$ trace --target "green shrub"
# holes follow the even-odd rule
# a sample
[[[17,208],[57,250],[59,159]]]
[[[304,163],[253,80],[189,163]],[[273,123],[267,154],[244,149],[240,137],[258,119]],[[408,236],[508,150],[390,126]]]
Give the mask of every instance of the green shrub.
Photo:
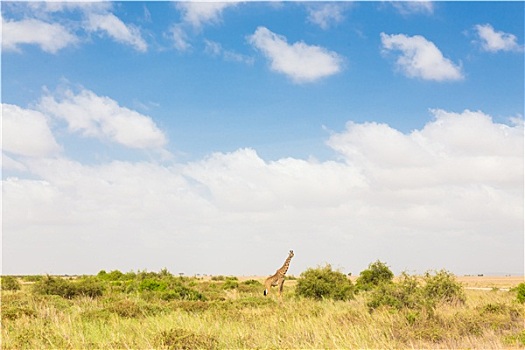
[[[367,305],[370,309],[374,309],[383,306],[394,308],[399,310],[404,309],[411,309],[419,310],[424,309],[431,315],[438,303],[465,303],[465,296],[462,285],[456,281],[455,276],[451,273],[444,270],[433,273],[426,272],[424,276],[424,286],[421,286],[416,277],[403,273],[397,283],[387,282],[379,284],[370,294]]]
[[[102,295],[104,290],[104,286],[96,279],[93,277],[89,277],[81,279],[77,283],[73,282],[76,289],[75,295],[83,296],[87,296],[93,298],[97,297]]]
[[[108,273],[105,270],[101,270],[97,275],[98,278],[103,280],[112,281],[117,281],[125,279],[126,275],[120,271],[118,270],[114,270]]]
[[[356,281],[356,288],[359,290],[363,290],[367,291],[372,289],[376,287],[381,284],[388,282],[392,282],[394,275],[393,273],[386,264],[378,260],[376,262],[369,264],[368,268],[362,271]]]
[[[167,290],[168,285],[167,284],[167,283],[161,280],[151,279],[153,278],[148,278],[141,281],[138,288],[140,292],[147,291],[156,291],[161,292]]]
[[[375,309],[381,306],[385,306],[397,309],[419,309],[425,306],[429,306],[428,302],[425,298],[422,290],[416,277],[403,272],[398,283],[392,283],[386,282],[380,284],[373,289],[368,298],[367,306],[371,309]]]
[[[97,297],[103,294],[104,287],[100,282],[91,277],[83,278],[77,282],[73,281],[65,280],[59,277],[46,276],[45,278],[35,283],[32,290],[37,294],[48,295],[57,295],[71,300],[73,297],[80,296]]]
[[[262,286],[262,283],[256,280],[252,279],[248,280],[247,280],[241,283],[244,285],[251,285],[259,287]]]
[[[206,297],[198,291],[180,284],[178,285],[174,285],[170,287],[166,290],[161,291],[158,295],[160,299],[168,301],[175,300],[200,301],[205,301]]]
[[[69,299],[73,298],[76,294],[76,289],[72,282],[63,279],[59,277],[48,276],[43,279],[35,283],[33,287],[33,291],[37,294],[48,295],[57,295]]]
[[[352,282],[341,272],[332,270],[331,265],[327,264],[326,266],[317,268],[316,269],[310,268],[301,274],[296,287],[296,295],[319,300],[321,299],[346,300],[352,299],[354,294],[354,288]]]
[[[20,287],[20,283],[16,277],[12,276],[2,276],[1,279],[1,290],[20,290],[21,286]]]
[[[522,304],[525,303],[525,283],[520,283],[517,287],[517,301]]]
[[[433,275],[429,272],[425,272],[424,279],[425,284],[423,291],[426,298],[435,302],[456,303],[464,303],[466,299],[463,287],[456,279],[454,274],[445,270],[435,271]]]
[[[224,289],[228,290],[237,288],[239,285],[237,281],[237,280],[232,279],[228,278],[223,285],[223,289]]]

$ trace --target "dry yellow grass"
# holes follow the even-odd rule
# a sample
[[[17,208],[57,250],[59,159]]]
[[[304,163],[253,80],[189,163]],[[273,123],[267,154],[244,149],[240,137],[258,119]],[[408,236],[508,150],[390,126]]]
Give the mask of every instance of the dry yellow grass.
[[[492,288],[507,288],[507,289],[516,287],[520,283],[525,282],[524,276],[458,276],[457,279],[460,282],[466,287]]]
[[[488,290],[466,290],[467,302],[463,305],[440,305],[433,314],[426,314],[424,310],[398,310],[379,308],[372,312],[367,308],[367,294],[358,294],[355,300],[347,301],[313,300],[297,297],[294,292],[296,281],[290,280],[285,282],[285,292],[281,301],[274,295],[265,299],[259,287],[244,292],[240,289],[216,289],[222,298],[208,301],[190,301],[147,299],[138,294],[111,293],[95,299],[83,297],[69,300],[53,295],[33,295],[30,285],[24,285],[21,291],[3,292],[2,309],[2,349],[158,349],[197,348],[236,349],[245,348],[278,349],[349,349],[356,348],[379,349],[442,349],[486,349],[523,348],[525,341],[523,322],[524,313],[522,305],[515,303],[515,292]],[[500,287],[516,286],[521,280],[509,277],[500,278],[476,277],[458,279],[469,286],[493,287],[496,282]],[[222,286],[224,281],[195,281],[197,286],[206,284]],[[239,281],[254,280],[263,281],[265,277],[239,277]]]

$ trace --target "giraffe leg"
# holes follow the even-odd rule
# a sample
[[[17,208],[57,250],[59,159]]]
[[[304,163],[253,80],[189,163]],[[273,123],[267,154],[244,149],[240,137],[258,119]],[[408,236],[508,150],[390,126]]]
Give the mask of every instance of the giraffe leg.
[[[279,297],[281,298],[284,285],[284,277],[281,281],[280,279],[279,286]]]
[[[269,295],[271,288],[272,284],[272,280],[271,279],[267,279],[265,282],[265,289],[263,293],[265,297],[266,296]]]

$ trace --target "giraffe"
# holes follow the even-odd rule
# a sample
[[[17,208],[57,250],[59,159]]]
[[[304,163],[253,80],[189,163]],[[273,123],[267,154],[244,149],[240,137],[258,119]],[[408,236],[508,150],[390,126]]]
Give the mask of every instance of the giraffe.
[[[289,250],[289,254],[282,267],[277,270],[275,274],[269,277],[265,281],[265,285],[264,296],[268,295],[272,286],[279,286],[279,297],[281,297],[282,292],[285,279],[285,275],[289,267],[290,262],[294,255],[293,250]]]

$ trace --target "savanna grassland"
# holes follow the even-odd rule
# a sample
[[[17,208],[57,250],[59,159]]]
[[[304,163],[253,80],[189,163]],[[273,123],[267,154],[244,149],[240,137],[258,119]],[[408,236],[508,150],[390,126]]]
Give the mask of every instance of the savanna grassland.
[[[369,349],[428,348],[478,349],[523,348],[525,344],[524,315],[525,285],[519,284],[523,279],[499,281],[497,285],[483,284],[483,278],[469,280],[466,286],[496,287],[490,290],[469,290],[453,275],[445,271],[430,272],[422,276],[401,275],[395,278],[389,274],[362,272],[357,281],[327,267],[306,270],[301,276],[286,281],[282,298],[278,299],[275,287],[269,297],[263,297],[263,278],[243,279],[220,276],[201,278],[174,276],[165,269],[158,272],[101,272],[95,276],[60,277],[54,276],[3,276],[2,281],[2,349],[230,349],[249,348],[294,349],[365,348]],[[501,282],[511,290],[499,290]]]

